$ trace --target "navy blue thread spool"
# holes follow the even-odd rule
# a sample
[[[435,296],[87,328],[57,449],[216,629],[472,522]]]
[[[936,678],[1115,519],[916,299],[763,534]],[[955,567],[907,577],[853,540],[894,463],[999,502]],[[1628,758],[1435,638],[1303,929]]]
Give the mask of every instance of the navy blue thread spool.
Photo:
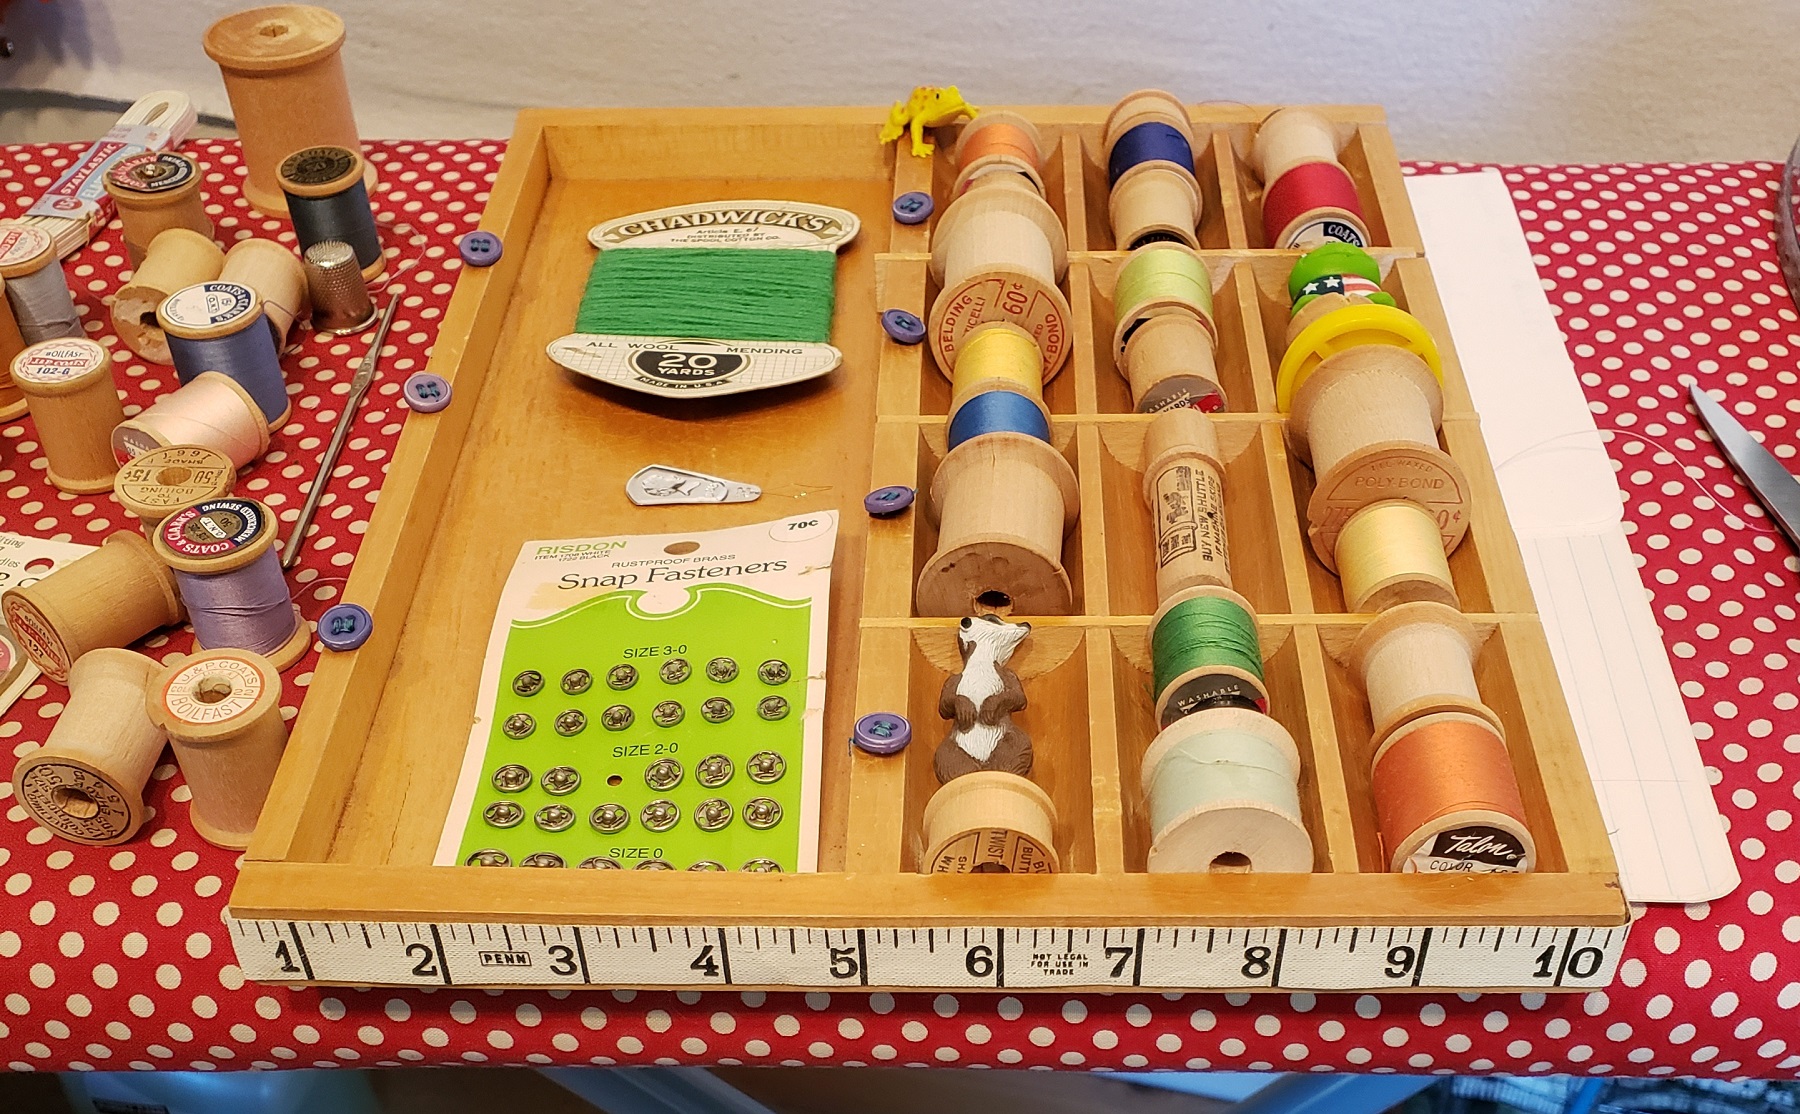
[[[1173,164],[1192,174],[1194,167],[1192,148],[1187,138],[1173,126],[1157,121],[1148,121],[1137,125],[1120,136],[1113,147],[1108,160],[1108,186],[1115,184],[1124,173],[1135,166],[1151,162],[1165,162]]]
[[[217,371],[241,385],[261,409],[271,429],[277,429],[286,421],[290,406],[278,351],[258,295],[248,287],[235,282],[213,281],[188,286],[169,295],[156,310],[168,342],[179,381],[186,385],[205,371]]]
[[[953,450],[965,442],[986,434],[998,432],[1022,433],[1046,442],[1050,441],[1051,431],[1041,403],[1020,392],[1003,388],[981,391],[967,398],[950,417],[946,435],[948,448]]]
[[[302,254],[316,243],[336,240],[352,246],[366,282],[383,275],[386,263],[363,175],[364,163],[361,154],[349,148],[328,145],[305,148],[290,155],[282,162],[278,175]]]
[[[223,497],[199,501],[178,509],[159,527],[153,544],[157,553],[173,572],[194,629],[196,650],[239,649],[266,655],[281,670],[303,657],[311,642],[309,630],[292,598],[274,550],[276,521],[268,507],[255,499]]]

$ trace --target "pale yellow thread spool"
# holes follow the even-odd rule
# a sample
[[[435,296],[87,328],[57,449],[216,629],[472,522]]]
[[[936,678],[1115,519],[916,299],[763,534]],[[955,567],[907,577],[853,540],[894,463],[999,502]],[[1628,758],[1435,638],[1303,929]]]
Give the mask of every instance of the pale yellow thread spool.
[[[165,731],[191,793],[191,820],[197,834],[217,846],[241,850],[248,846],[289,737],[280,709],[281,681],[275,666],[263,656],[245,650],[215,650],[195,655],[163,670],[151,681],[145,702],[151,720]]]
[[[153,631],[182,622],[186,615],[173,574],[142,535],[123,529],[108,536],[99,548],[32,584],[7,589],[0,597],[6,624],[35,663],[51,680],[66,682],[74,662],[94,649],[127,646]]]
[[[1232,588],[1225,531],[1223,469],[1216,433],[1209,418],[1190,407],[1161,412],[1145,429],[1143,491],[1155,528],[1157,600],[1164,601],[1183,589],[1205,585]]]
[[[953,417],[963,404],[976,395],[994,389],[1008,390],[1033,400],[1048,423],[1050,414],[1043,401],[1041,358],[1036,344],[1024,330],[1007,322],[992,322],[972,330],[961,346],[952,380],[952,397],[949,414]]]
[[[1471,623],[1458,610],[1440,603],[1420,602],[1400,605],[1382,612],[1359,633],[1350,652],[1350,670],[1363,681],[1373,727],[1372,744],[1377,749],[1398,727],[1422,716],[1438,712],[1459,711],[1476,715],[1503,731],[1498,715],[1482,702],[1472,666],[1482,639]]]
[[[223,266],[216,278],[222,281],[237,282],[256,291],[279,350],[285,347],[294,321],[309,311],[309,300],[305,270],[299,257],[283,245],[270,240],[248,239],[237,242],[225,255]]]
[[[153,540],[158,527],[174,511],[189,504],[230,494],[235,484],[236,469],[231,460],[215,449],[192,445],[174,445],[154,449],[123,464],[115,477],[114,494],[124,508],[139,519],[141,528],[147,539]]]
[[[12,378],[25,394],[47,462],[47,479],[60,490],[73,493],[92,493],[110,490],[117,467],[110,446],[110,432],[125,418],[113,376],[111,356],[103,345],[86,338],[65,338],[34,343],[13,359]]]
[[[137,267],[130,282],[119,290],[109,311],[114,328],[129,349],[143,359],[162,364],[172,364],[167,338],[157,317],[156,309],[169,295],[188,286],[220,278],[226,255],[210,238],[187,228],[165,229],[152,240],[143,261]]]
[[[1389,500],[1367,506],[1349,517],[1336,543],[1335,556],[1346,606],[1352,612],[1378,612],[1402,603],[1426,601],[1461,607],[1435,520],[1423,508],[1406,500]]]
[[[923,815],[926,849],[920,868],[923,874],[992,873],[1047,874],[1058,872],[1059,858],[1054,841],[1055,808],[1051,799],[1036,783],[1017,775],[998,771],[981,771],[958,777],[940,787],[927,802]]]

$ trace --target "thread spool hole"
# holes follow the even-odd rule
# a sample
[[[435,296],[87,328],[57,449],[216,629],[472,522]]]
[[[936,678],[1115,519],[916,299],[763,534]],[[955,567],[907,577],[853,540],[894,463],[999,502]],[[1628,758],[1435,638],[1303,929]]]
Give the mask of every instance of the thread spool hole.
[[[140,326],[147,330],[153,330],[161,328],[160,327],[156,314],[153,310],[140,314],[139,321]]]
[[[1011,873],[1008,867],[1000,863],[989,862],[979,864],[971,868],[970,873],[981,874],[1007,874]]]
[[[60,786],[52,791],[53,804],[64,814],[77,819],[91,819],[100,813],[100,805],[85,792],[74,787]]]
[[[1003,615],[1011,610],[1012,600],[1009,594],[996,589],[990,589],[979,594],[974,601],[978,609]]]
[[[282,38],[290,34],[290,28],[286,23],[279,21],[271,21],[261,25],[258,30],[260,35],[272,39]]]
[[[160,469],[155,479],[159,485],[176,486],[188,484],[192,477],[192,470],[188,467],[176,465],[171,465]]]
[[[217,704],[229,698],[233,692],[232,680],[222,675],[210,675],[197,681],[193,689],[193,697],[204,704]]]
[[[1251,862],[1247,855],[1237,852],[1225,852],[1216,856],[1208,866],[1209,872],[1228,873],[1247,873],[1251,871]]]

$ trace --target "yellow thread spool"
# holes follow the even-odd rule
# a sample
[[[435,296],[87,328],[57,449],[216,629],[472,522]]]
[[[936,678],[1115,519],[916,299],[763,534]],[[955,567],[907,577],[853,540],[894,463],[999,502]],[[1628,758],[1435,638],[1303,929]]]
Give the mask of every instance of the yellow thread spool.
[[[1443,548],[1443,539],[1432,516],[1418,505],[1406,500],[1390,500],[1367,506],[1350,517],[1339,535],[1336,547],[1337,564],[1347,607],[1354,612],[1378,612],[1403,603],[1426,601],[1461,607]]]
[[[1166,314],[1188,314],[1199,320],[1216,341],[1211,281],[1205,267],[1193,250],[1183,245],[1163,242],[1150,244],[1131,253],[1117,274],[1114,293],[1115,318],[1114,359],[1123,367],[1126,347],[1136,328],[1151,317]]]
[[[1042,399],[1042,361],[1037,345],[1023,329],[1006,322],[994,322],[975,329],[963,342],[953,376],[950,412],[951,417],[973,396],[991,390],[1009,390],[1031,399],[1049,421],[1049,412]]]

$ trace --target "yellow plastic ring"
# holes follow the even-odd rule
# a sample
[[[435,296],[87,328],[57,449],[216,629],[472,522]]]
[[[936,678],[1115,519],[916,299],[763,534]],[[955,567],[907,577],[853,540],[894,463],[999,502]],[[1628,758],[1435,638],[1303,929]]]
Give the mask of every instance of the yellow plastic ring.
[[[1277,376],[1277,404],[1281,412],[1289,412],[1295,395],[1308,376],[1329,356],[1353,347],[1366,344],[1384,344],[1403,348],[1422,358],[1441,384],[1443,376],[1440,354],[1434,340],[1422,324],[1410,314],[1397,308],[1378,304],[1346,306],[1326,314],[1310,324],[1293,340],[1283,357]]]

